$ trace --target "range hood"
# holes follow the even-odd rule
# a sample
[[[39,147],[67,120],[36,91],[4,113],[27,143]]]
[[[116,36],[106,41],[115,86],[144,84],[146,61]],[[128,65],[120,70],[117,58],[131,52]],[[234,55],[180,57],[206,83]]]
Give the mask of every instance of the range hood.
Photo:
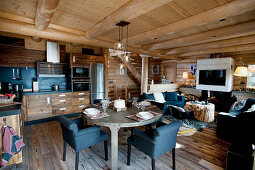
[[[40,77],[65,77],[67,64],[63,63],[60,63],[60,57],[59,48],[59,44],[54,42],[47,41],[47,62],[37,62],[37,76]]]
[[[59,48],[59,44],[54,42],[47,41],[47,62],[60,63],[60,59]]]

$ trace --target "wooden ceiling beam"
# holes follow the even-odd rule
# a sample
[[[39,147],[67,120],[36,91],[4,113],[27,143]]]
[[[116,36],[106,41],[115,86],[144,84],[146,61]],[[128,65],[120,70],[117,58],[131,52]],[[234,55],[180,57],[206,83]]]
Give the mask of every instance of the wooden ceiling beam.
[[[121,21],[129,21],[152,10],[172,1],[173,0],[131,0],[101,21],[95,25],[86,32],[86,37],[89,39],[93,39],[100,35],[107,32],[116,27],[116,24]]]
[[[172,34],[185,29],[196,26],[205,24],[232,16],[238,15],[248,11],[254,9],[255,4],[255,0],[236,0],[231,2],[230,2],[221,6],[205,11],[192,16],[164,26],[139,34],[133,36],[128,38],[129,40],[129,44],[137,44],[145,41],[152,38],[153,37],[160,37],[160,36]]]
[[[29,36],[41,37],[42,38],[60,41],[88,45],[98,47],[109,48],[113,48],[114,43],[112,42],[101,40],[93,39],[95,40],[89,40],[84,36],[79,35],[48,28],[48,29],[44,30],[40,30],[36,29],[34,25],[25,23],[23,22],[19,22],[7,19],[1,18],[0,19],[0,31]],[[139,54],[144,54],[157,57],[162,57],[165,55],[162,55],[156,52],[150,51],[144,51],[139,48],[133,47],[129,47],[129,51]],[[180,60],[176,57],[171,58],[173,59]]]
[[[0,11],[0,17],[3,18],[7,19],[21,22],[29,24],[33,24],[33,25],[35,24],[35,20],[31,18],[26,18],[28,17],[21,16],[14,14],[9,13],[2,11]],[[80,30],[72,28],[59,25],[51,23],[50,23],[48,27],[49,28],[57,30],[66,32],[78,35],[83,36],[85,35],[85,31]]]
[[[145,50],[149,50],[162,49],[179,47],[191,45],[204,43],[208,42],[221,40],[238,37],[248,35],[255,34],[255,21],[250,21],[252,22],[248,22],[235,25],[222,28],[215,29],[210,31],[200,33],[188,36],[178,38],[166,41],[148,45],[143,46],[142,49]]]
[[[45,30],[49,26],[51,19],[53,16],[58,5],[60,0],[39,0],[38,3],[36,14],[35,21],[35,25],[37,29],[41,30]]]
[[[204,50],[195,51],[181,54],[179,56],[183,57],[185,56],[189,57],[206,54],[220,53],[227,52],[231,52],[246,51],[255,50],[255,43],[251,43],[249,44],[237,45],[235,46],[225,47],[212,49]]]
[[[164,54],[172,54],[183,53],[195,51],[201,50],[212,49],[216,48],[232,46],[245,44],[254,43],[255,43],[255,35],[249,35],[251,36],[247,36],[235,38],[225,40],[217,41],[206,43],[194,45],[183,47],[182,47],[171,49],[165,52]]]

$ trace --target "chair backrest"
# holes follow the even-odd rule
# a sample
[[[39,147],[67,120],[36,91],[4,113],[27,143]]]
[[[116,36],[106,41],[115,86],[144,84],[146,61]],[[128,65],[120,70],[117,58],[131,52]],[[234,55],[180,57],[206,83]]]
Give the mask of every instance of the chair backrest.
[[[73,147],[75,144],[75,135],[77,134],[78,130],[77,124],[71,120],[70,120],[64,116],[63,115],[59,115],[61,116],[58,116],[58,119],[61,125],[63,137],[64,141],[65,141],[70,145]]]
[[[156,142],[155,149],[157,156],[159,156],[167,152],[176,146],[176,140],[177,134],[179,130],[179,129],[182,125],[183,124],[179,121],[177,121],[166,125],[159,127],[158,128],[154,130],[153,134],[155,142]]]

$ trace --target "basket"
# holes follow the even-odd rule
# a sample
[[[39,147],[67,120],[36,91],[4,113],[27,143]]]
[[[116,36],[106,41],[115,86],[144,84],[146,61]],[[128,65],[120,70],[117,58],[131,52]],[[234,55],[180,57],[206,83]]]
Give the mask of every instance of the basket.
[[[13,102],[13,101],[16,96],[17,95],[13,95],[10,99],[0,99],[0,103],[4,104],[8,104]]]

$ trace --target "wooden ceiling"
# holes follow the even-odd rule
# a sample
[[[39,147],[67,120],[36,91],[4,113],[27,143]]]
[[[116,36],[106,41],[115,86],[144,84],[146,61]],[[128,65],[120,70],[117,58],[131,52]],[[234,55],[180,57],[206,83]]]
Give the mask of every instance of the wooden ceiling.
[[[165,57],[170,59],[222,52],[233,52],[255,50],[255,38],[249,38],[255,35],[255,0],[70,0],[51,0],[56,2],[56,10],[53,6],[52,12],[48,17],[50,25],[46,25],[46,29],[42,30],[34,30],[33,25],[37,15],[39,6],[38,3],[40,1],[46,4],[48,0],[1,0],[0,5],[0,31],[39,37],[61,41],[90,45],[101,46],[110,49],[118,38],[118,29],[114,24],[123,19],[130,22],[129,29],[130,51],[161,57]],[[14,14],[11,18],[9,14]]]

